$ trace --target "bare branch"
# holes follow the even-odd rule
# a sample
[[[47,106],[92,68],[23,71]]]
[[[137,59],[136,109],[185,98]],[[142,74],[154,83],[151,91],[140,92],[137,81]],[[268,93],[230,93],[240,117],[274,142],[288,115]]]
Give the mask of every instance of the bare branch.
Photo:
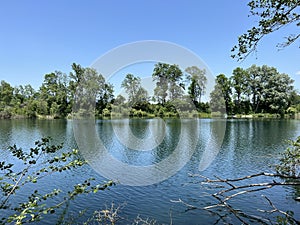
[[[251,193],[269,189],[275,186],[300,186],[300,181],[299,177],[295,176],[273,173],[259,172],[261,173],[252,174],[242,177],[231,179],[223,179],[217,176],[213,176],[217,179],[211,179],[200,174],[189,174],[189,176],[194,177],[198,177],[204,181],[199,182],[202,184],[208,184],[210,185],[219,183],[220,184],[224,184],[223,186],[219,185],[218,187],[222,187],[221,190],[211,195],[214,198],[218,201],[218,203],[201,208],[190,204],[185,202],[180,199],[177,201],[171,201],[173,202],[180,203],[186,206],[188,210],[193,209],[201,209],[206,210],[214,214],[217,208],[224,208],[228,210],[234,217],[244,224],[248,224],[252,221],[262,224],[273,224],[271,219],[267,218],[263,218],[255,215],[250,215],[242,211],[236,209],[229,204],[229,200]],[[279,213],[283,215],[297,224],[300,222],[296,220],[287,212],[285,212],[276,208],[274,204],[266,197],[265,197],[273,209],[268,211],[261,210],[257,210],[263,213]],[[259,177],[267,177],[271,180],[271,177],[278,178],[276,181],[275,179],[269,182],[249,182],[253,179]],[[250,181],[246,184],[238,184],[242,181]],[[217,212],[217,215],[223,220],[224,217]],[[278,180],[280,179],[285,179],[283,180]]]
[[[282,214],[288,218],[293,221],[297,224],[300,224],[300,221],[299,221],[294,218],[289,214],[288,213],[278,209],[268,197],[263,195],[263,196],[267,201],[273,209],[274,210],[269,211],[261,210],[260,211],[273,213],[274,212],[278,212]]]
[[[171,202],[178,203],[180,203],[184,205],[189,209],[187,210],[191,210],[198,209],[198,207],[191,205],[183,201],[179,198],[178,200],[171,200]]]

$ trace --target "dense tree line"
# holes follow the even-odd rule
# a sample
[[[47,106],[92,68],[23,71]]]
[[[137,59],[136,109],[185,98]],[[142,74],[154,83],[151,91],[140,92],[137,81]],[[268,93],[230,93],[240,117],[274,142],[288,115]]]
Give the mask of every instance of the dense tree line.
[[[183,71],[178,66],[160,62],[154,65],[152,78],[155,83],[154,96],[149,96],[148,92],[141,84],[141,78],[132,74],[127,74],[122,82],[121,86],[128,96],[114,96],[114,86],[106,81],[104,77],[95,70],[90,68],[83,68],[78,64],[72,63],[72,71],[67,75],[59,70],[45,75],[43,83],[38,90],[34,90],[31,85],[13,87],[5,81],[1,81],[0,90],[0,118],[23,117],[39,117],[64,118],[71,114],[76,96],[82,96],[79,108],[85,109],[94,108],[96,116],[108,116],[112,115],[127,116],[177,116],[180,112],[191,113],[195,116],[199,116],[199,113],[206,113],[217,112],[228,115],[258,113],[270,113],[283,115],[288,112],[293,113],[299,111],[300,98],[292,85],[294,81],[286,74],[280,73],[273,67],[252,65],[249,69],[238,68],[234,69],[230,78],[221,73],[216,77],[214,90],[210,94],[210,102],[202,102],[202,98],[205,94],[207,82],[206,71],[195,66],[188,67]]]
[[[216,85],[214,90],[211,94],[211,107],[215,109],[215,111],[220,111],[225,112],[230,115],[235,114],[264,113],[269,113],[278,114],[282,116],[288,112],[295,112],[297,107],[299,108],[299,97],[293,86],[293,80],[286,74],[278,72],[276,68],[264,65],[260,67],[260,66],[252,65],[249,69],[235,68],[232,75],[229,79],[225,75],[221,74],[216,77]]]
[[[95,91],[97,94],[97,113],[107,106],[107,104],[113,100],[113,88],[111,84],[107,83],[102,75],[98,74],[96,70],[88,68],[84,68],[77,64],[73,63],[72,66],[72,72],[68,75],[59,71],[57,71],[44,75],[44,80],[38,91],[34,90],[31,85],[19,86],[13,87],[8,83],[4,81],[1,81],[0,90],[0,118],[23,117],[27,117],[32,118],[37,117],[64,118],[72,112],[72,108],[78,85],[88,79],[92,80],[94,85],[98,87]]]

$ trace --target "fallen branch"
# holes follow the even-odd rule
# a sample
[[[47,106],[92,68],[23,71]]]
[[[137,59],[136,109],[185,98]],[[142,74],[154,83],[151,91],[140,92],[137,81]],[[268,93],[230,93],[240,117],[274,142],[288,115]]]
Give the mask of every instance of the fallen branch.
[[[273,209],[268,211],[264,210],[258,210],[263,212],[272,213],[277,212],[285,216],[292,221],[297,224],[300,224],[300,221],[298,221],[289,214],[288,213],[278,209],[268,197],[263,195],[263,196],[267,201],[269,204]]]
[[[198,209],[198,207],[191,205],[183,201],[179,198],[178,200],[171,200],[171,202],[176,203],[180,203],[184,205],[188,208],[188,210]]]
[[[185,202],[180,199],[177,201],[173,201],[184,205],[190,209],[202,209],[211,212],[217,208],[226,208],[237,219],[244,224],[250,224],[251,221],[255,221],[261,224],[273,224],[270,218],[264,218],[254,215],[250,215],[246,213],[236,209],[229,204],[229,200],[245,194],[262,191],[263,190],[269,189],[275,186],[300,186],[300,178],[296,176],[287,175],[274,173],[268,173],[262,172],[258,173],[249,175],[242,177],[231,179],[223,179],[219,177],[215,176],[216,179],[210,179],[200,174],[188,174],[192,177],[199,177],[203,179],[200,183],[212,185],[210,184],[220,183],[221,190],[211,195],[213,197],[219,202],[213,205],[206,206],[202,208],[197,207],[189,204]],[[260,212],[267,213],[278,213],[284,216],[295,224],[300,224],[300,222],[295,219],[287,212],[285,212],[275,207],[271,200],[265,196],[264,197],[273,209],[271,210],[259,210]],[[267,182],[251,182],[253,178],[257,178],[258,177],[270,177],[279,178],[285,180],[274,180]],[[247,184],[239,184],[240,181],[251,181]],[[220,218],[222,215],[218,214]],[[222,221],[224,218],[222,217]]]

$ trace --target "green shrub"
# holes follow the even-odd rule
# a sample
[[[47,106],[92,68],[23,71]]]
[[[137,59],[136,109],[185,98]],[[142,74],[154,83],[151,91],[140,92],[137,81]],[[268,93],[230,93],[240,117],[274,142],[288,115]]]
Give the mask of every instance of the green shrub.
[[[217,111],[218,112],[213,112],[211,113],[211,117],[223,117],[223,114],[221,112]]]
[[[35,147],[25,150],[17,147],[16,145],[9,147],[11,156],[4,161],[0,161],[0,168],[1,172],[0,179],[0,188],[2,191],[2,197],[0,201],[0,211],[1,213],[0,224],[21,224],[42,221],[44,215],[49,214],[54,214],[61,208],[65,208],[70,201],[75,199],[79,195],[98,192],[100,190],[104,190],[114,184],[111,180],[103,184],[95,184],[94,178],[89,178],[81,183],[69,184],[70,190],[65,194],[59,189],[54,189],[48,192],[44,190],[37,190],[34,185],[41,180],[44,180],[56,173],[62,173],[69,170],[78,169],[87,163],[81,159],[78,150],[73,150],[66,152],[62,151],[62,145],[52,145],[50,138],[43,138],[35,143]],[[26,186],[30,187],[25,193],[24,190]],[[56,200],[48,202],[49,199]],[[14,201],[15,197],[19,201]]]
[[[278,173],[291,176],[300,177],[300,136],[294,141],[291,140],[288,142],[290,146],[282,153],[282,157],[280,159],[280,164],[276,166],[276,169]]]

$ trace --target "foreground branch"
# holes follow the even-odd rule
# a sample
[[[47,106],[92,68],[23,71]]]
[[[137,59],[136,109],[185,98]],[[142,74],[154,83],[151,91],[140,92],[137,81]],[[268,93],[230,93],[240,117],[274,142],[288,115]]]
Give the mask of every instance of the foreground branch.
[[[197,177],[201,178],[200,184],[205,185],[210,185],[218,183],[218,187],[223,189],[211,195],[218,203],[211,205],[206,206],[201,208],[190,204],[185,202],[180,199],[172,202],[180,203],[186,206],[190,210],[196,209],[200,209],[208,211],[217,215],[224,221],[224,216],[214,212],[220,208],[226,209],[238,220],[244,224],[249,224],[255,221],[261,224],[273,224],[272,220],[266,217],[260,217],[255,215],[251,215],[240,210],[235,209],[230,203],[229,201],[240,196],[251,193],[269,189],[275,186],[300,186],[300,178],[296,176],[291,175],[287,175],[275,173],[268,173],[263,172],[259,173],[253,174],[247,176],[231,179],[223,179],[219,177],[215,176],[216,179],[211,179],[202,175],[198,174],[188,174],[193,177]],[[267,201],[272,208],[272,210],[258,210],[259,212],[266,213],[277,213],[283,216],[286,224],[300,224],[300,221],[296,220],[290,212],[285,212],[277,208],[273,202],[267,197],[263,196]],[[273,177],[274,179],[268,182],[253,182],[253,179],[258,177]],[[242,181],[248,181],[247,185],[246,183],[241,184]]]

